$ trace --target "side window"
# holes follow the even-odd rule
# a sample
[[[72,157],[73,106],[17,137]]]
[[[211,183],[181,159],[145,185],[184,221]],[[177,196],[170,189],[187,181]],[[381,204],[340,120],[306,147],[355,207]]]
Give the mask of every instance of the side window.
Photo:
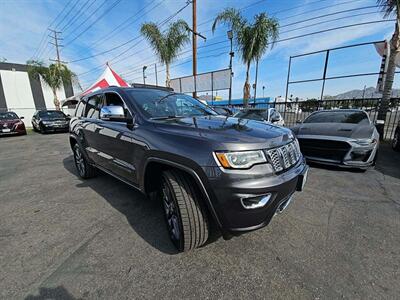
[[[77,108],[75,112],[75,116],[77,117],[81,117],[84,111],[85,107],[85,100],[83,100],[79,102]]]
[[[100,110],[102,106],[103,98],[101,94],[100,95],[96,95],[92,97],[89,98],[86,104],[85,111],[85,117],[95,119],[99,119],[100,117]]]
[[[126,118],[131,117],[132,117],[129,112],[126,105],[119,95],[115,93],[105,93],[105,106],[122,106],[124,109]]]

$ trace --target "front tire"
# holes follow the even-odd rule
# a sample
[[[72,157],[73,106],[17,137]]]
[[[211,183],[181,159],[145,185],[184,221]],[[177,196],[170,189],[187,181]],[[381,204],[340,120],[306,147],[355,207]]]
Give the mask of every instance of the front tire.
[[[398,151],[400,151],[400,130],[397,130],[395,133],[394,137],[392,141],[392,146],[393,150]]]
[[[167,226],[171,240],[175,246],[180,251],[189,251],[201,246],[207,241],[209,234],[209,226],[206,211],[201,200],[200,195],[194,184],[185,173],[175,170],[163,171],[161,183],[161,191],[162,199]]]
[[[88,163],[79,145],[79,144],[76,143],[73,148],[74,158],[75,165],[79,175],[81,178],[86,179],[94,177],[96,174],[96,168]]]

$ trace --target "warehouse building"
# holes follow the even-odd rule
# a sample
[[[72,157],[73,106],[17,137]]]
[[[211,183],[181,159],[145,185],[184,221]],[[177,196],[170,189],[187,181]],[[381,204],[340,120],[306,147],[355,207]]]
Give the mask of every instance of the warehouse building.
[[[38,80],[29,75],[27,71],[28,66],[23,64],[5,63],[0,63],[0,111],[12,111],[24,117],[24,122],[27,127],[31,127],[31,118],[37,109],[55,109],[52,90],[42,80]],[[56,92],[60,101],[72,96],[74,93],[73,88],[71,84],[66,84]]]

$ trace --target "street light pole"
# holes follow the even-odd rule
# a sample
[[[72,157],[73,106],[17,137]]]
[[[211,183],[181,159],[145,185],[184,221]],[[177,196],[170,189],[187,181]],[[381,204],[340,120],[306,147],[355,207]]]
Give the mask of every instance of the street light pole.
[[[197,30],[197,24],[196,5],[196,0],[192,0],[192,50],[193,70],[193,74],[194,80],[196,80],[197,70],[197,34],[196,36]],[[195,90],[193,93],[193,97],[196,98],[197,94]]]
[[[158,80],[157,67],[157,63],[154,64],[155,70],[155,74],[156,86],[158,86]]]
[[[145,80],[146,78],[145,71],[147,68],[147,66],[143,66],[143,84],[145,85],[146,84]]]
[[[230,41],[230,54],[229,52],[230,58],[229,68],[230,70],[230,82],[229,95],[229,99],[228,104],[231,105],[232,93],[232,80],[233,74],[232,69],[233,55],[234,57],[233,46],[233,31],[231,30],[230,29],[227,33],[228,38]]]
[[[258,77],[258,65],[259,61],[257,58],[256,65],[256,72],[255,77],[254,92],[254,102],[256,99],[257,83]]]

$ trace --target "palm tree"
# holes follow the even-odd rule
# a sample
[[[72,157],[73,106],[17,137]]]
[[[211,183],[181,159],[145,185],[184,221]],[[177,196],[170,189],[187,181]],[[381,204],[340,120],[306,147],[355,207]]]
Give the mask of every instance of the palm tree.
[[[183,20],[177,20],[177,21],[169,25],[168,29],[164,32],[161,31],[157,24],[151,22],[142,24],[141,29],[141,33],[150,43],[153,49],[161,62],[165,64],[166,70],[166,86],[169,87],[170,85],[170,65],[178,55],[179,50],[186,44],[190,41],[189,25]]]
[[[28,66],[28,73],[34,78],[38,79],[42,78],[45,83],[50,87],[53,93],[54,99],[54,104],[57,110],[60,110],[60,103],[57,94],[57,90],[65,83],[70,83],[74,74],[73,72],[69,70],[67,66],[61,63],[51,64],[47,67],[41,62],[32,60],[27,62]]]
[[[230,26],[233,33],[234,34],[235,46],[241,57],[243,62],[246,66],[246,78],[243,91],[244,106],[246,106],[250,97],[250,85],[249,81],[250,73],[250,67],[251,63],[260,60],[267,50],[269,45],[273,46],[279,35],[279,24],[276,19],[268,17],[266,13],[264,12],[255,15],[253,23],[249,23],[241,14],[239,10],[232,8],[227,8],[216,17],[212,26],[212,31],[214,32],[218,23],[222,23]]]
[[[395,26],[395,30],[392,36],[390,43],[390,52],[387,71],[386,72],[385,80],[381,103],[378,113],[377,120],[386,120],[386,116],[390,101],[396,68],[396,57],[400,51],[400,37],[399,33],[400,25],[400,0],[377,0],[377,4],[382,7],[382,12],[384,13],[384,17],[389,17],[395,15],[397,20]],[[384,124],[377,127],[382,139],[383,139],[384,129]]]

